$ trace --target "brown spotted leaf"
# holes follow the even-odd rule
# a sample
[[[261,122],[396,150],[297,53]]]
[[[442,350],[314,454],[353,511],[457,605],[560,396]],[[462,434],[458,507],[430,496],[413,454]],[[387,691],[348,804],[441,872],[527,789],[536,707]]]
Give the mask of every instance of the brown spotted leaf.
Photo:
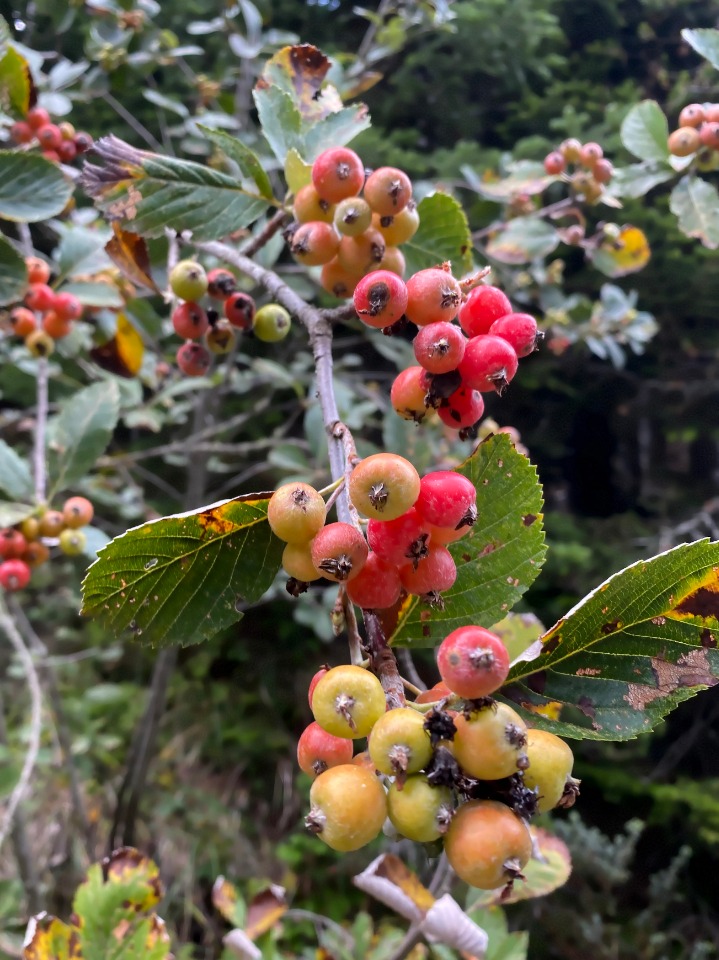
[[[246,904],[235,886],[223,876],[219,876],[213,885],[212,892],[212,903],[216,910],[234,927],[244,927],[246,918],[247,909]]]
[[[110,258],[130,281],[158,292],[160,291],[151,275],[150,259],[148,249],[144,238],[135,233],[123,230],[116,221],[113,225],[114,236],[105,244],[105,251]]]
[[[288,908],[284,887],[273,884],[257,893],[248,903],[245,933],[254,941],[274,927],[286,912]]]
[[[414,595],[405,599],[397,613],[382,618],[385,631],[393,645],[420,647],[436,646],[453,629],[472,624],[490,627],[504,616],[533,582],[541,567],[545,552],[542,518],[542,491],[534,467],[525,456],[517,452],[507,434],[497,434],[482,442],[471,456],[458,468],[458,472],[469,478],[477,489],[477,520],[468,535],[448,547],[457,565],[457,580],[453,587],[442,595],[444,607],[432,607]]]
[[[514,665],[504,692],[518,709],[530,711],[533,724],[568,737],[621,741],[651,730],[658,721],[683,701],[719,681],[719,543],[703,540],[681,545],[652,558],[637,562],[612,576],[578,604],[542,637],[543,651],[535,661]]]
[[[331,64],[327,56],[310,43],[283,47],[266,63],[257,84],[257,89],[264,89],[270,85],[278,87],[291,96],[303,118],[317,120],[341,109],[342,103],[334,87],[322,88]]]
[[[115,634],[128,629],[144,643],[155,645],[198,643],[242,618],[243,604],[257,601],[269,588],[280,565],[283,545],[272,533],[267,522],[267,505],[271,494],[251,494],[237,499],[221,501],[201,510],[167,517],[133,528],[110,542],[99,552],[98,559],[90,568],[83,584],[83,613],[97,618]]]
[[[22,956],[24,960],[79,960],[77,933],[69,926],[57,918],[44,913],[31,919],[26,930],[24,947]]]

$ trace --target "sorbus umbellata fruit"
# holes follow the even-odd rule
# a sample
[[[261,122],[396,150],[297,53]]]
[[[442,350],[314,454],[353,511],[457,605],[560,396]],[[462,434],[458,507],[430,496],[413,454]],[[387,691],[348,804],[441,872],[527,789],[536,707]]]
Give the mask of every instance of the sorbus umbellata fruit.
[[[55,297],[55,293],[51,287],[45,283],[31,283],[25,295],[24,302],[29,309],[42,312],[54,308]]]
[[[30,108],[26,116],[26,121],[32,130],[36,131],[50,122],[50,116],[47,110],[38,106]]]
[[[284,339],[289,334],[291,327],[291,318],[289,312],[283,307],[277,304],[267,304],[257,310],[252,328],[255,336],[263,342],[278,342]]]
[[[226,317],[232,325],[240,329],[247,331],[253,328],[256,315],[256,305],[254,299],[248,294],[241,291],[237,291],[230,294],[224,301],[224,312]]]
[[[406,285],[402,279],[394,273],[386,270],[378,270],[370,273],[358,281],[353,293],[353,303],[359,317],[368,326],[380,329],[391,325],[403,316],[408,302],[408,294]]]
[[[496,320],[490,328],[489,335],[499,337],[507,341],[512,347],[518,358],[526,357],[536,349],[537,339],[537,323],[534,317],[526,313],[510,313]]]
[[[311,541],[300,543],[286,543],[282,556],[282,566],[287,575],[302,583],[309,583],[319,579],[322,575],[314,566],[311,553]]]
[[[27,542],[26,538],[21,531],[13,527],[8,527],[0,531],[0,557],[7,559],[11,559],[20,558],[26,550]]]
[[[439,321],[450,321],[457,315],[462,299],[461,288],[458,281],[447,271],[441,268],[429,268],[417,272],[407,281],[408,301],[406,311],[407,318],[418,326],[422,326]]]
[[[387,814],[386,795],[380,781],[373,772],[362,766],[351,763],[332,767],[324,772],[313,782],[310,792],[311,811],[305,821],[307,828],[333,849],[344,852],[357,850],[373,840],[380,833]]]
[[[424,369],[418,365],[406,368],[400,372],[393,382],[390,394],[391,404],[396,413],[403,419],[421,423],[427,416],[430,411],[426,402],[427,388],[424,381]]]
[[[334,258],[338,251],[340,237],[333,225],[322,221],[310,221],[299,225],[292,235],[290,243],[290,252],[297,261],[308,266],[324,265]]]
[[[460,878],[471,886],[481,889],[493,890],[515,879],[529,860],[532,852],[532,840],[527,826],[509,807],[496,801],[486,800],[474,800],[461,805],[455,814],[444,837],[444,847],[449,863]]]
[[[410,562],[419,562],[427,556],[430,537],[427,523],[413,506],[399,517],[388,521],[370,519],[367,529],[368,542],[372,550],[388,561],[400,566]]]
[[[415,503],[415,507],[425,520],[434,526],[456,528],[474,524],[477,516],[476,505],[476,488],[468,478],[455,471],[433,471],[421,477],[419,494]]]
[[[670,153],[675,156],[681,157],[688,156],[694,153],[701,147],[702,143],[701,137],[698,129],[693,126],[686,125],[680,127],[672,132],[668,139],[668,148]]]
[[[366,516],[382,520],[392,520],[404,514],[414,503],[420,491],[420,479],[416,468],[406,459],[398,455],[390,453],[378,453],[363,459],[354,467],[349,480],[349,497],[358,511]]]
[[[221,300],[226,300],[231,294],[235,292],[237,284],[235,277],[227,268],[212,268],[207,274],[208,285],[207,292],[211,298]]]
[[[412,196],[412,185],[409,177],[402,170],[392,167],[380,167],[370,174],[364,185],[364,197],[371,207],[380,217],[396,215],[406,207]]]
[[[325,577],[336,582],[344,582],[358,575],[367,558],[368,552],[367,542],[360,532],[351,524],[336,522],[324,526],[315,537],[312,543],[312,558],[316,568]]]
[[[311,777],[316,777],[329,768],[351,762],[353,753],[353,743],[351,739],[337,737],[324,730],[315,720],[314,721],[305,728],[299,739],[297,747],[297,758],[300,769]]]
[[[62,318],[53,309],[45,312],[42,318],[42,329],[54,340],[62,339],[70,334],[72,330],[72,321]]]
[[[42,283],[47,284],[50,278],[51,274],[50,266],[44,260],[39,257],[31,256],[25,259],[28,281],[29,284],[38,283]]]
[[[571,775],[574,759],[572,751],[565,741],[548,731],[532,728],[527,731],[527,741],[524,749],[530,765],[525,769],[523,779],[525,786],[536,791],[538,796],[537,812],[545,812],[557,807],[564,793],[567,780]]]
[[[457,573],[455,561],[445,546],[438,544],[431,543],[426,556],[418,563],[412,562],[403,566],[400,570],[400,579],[405,590],[411,594],[426,597],[444,592],[452,587],[457,577]]]
[[[360,276],[378,268],[386,253],[387,246],[383,236],[378,230],[371,228],[357,237],[343,236],[340,241],[337,253],[338,262],[349,272]]]
[[[479,699],[490,695],[501,687],[509,672],[509,656],[505,645],[497,635],[486,629],[478,626],[465,626],[452,631],[439,646],[437,653],[437,662],[441,678],[452,692],[465,699]]]
[[[504,338],[487,334],[474,337],[469,340],[459,370],[464,386],[482,392],[496,392],[501,395],[516,373],[518,366],[518,357],[512,346]]]
[[[471,427],[479,421],[484,412],[484,401],[479,391],[463,386],[458,389],[442,402],[437,412],[439,417],[446,426],[459,430]]]
[[[432,754],[432,748],[429,736],[424,726],[424,715],[411,707],[400,707],[385,712],[377,721],[372,730],[368,748],[375,767],[381,772],[389,776],[399,776],[419,772],[428,764]]]
[[[68,556],[79,556],[84,551],[87,540],[85,533],[81,530],[66,528],[61,531],[59,537],[59,546],[61,551]]]
[[[384,692],[378,677],[361,667],[352,665],[342,665],[330,669],[319,678],[311,697],[311,708],[315,719],[324,730],[337,736],[354,739],[367,736],[380,718],[385,714],[386,706]]]
[[[198,303],[187,301],[178,305],[172,313],[172,323],[175,333],[185,339],[193,340],[198,339],[208,330],[209,322],[205,311]]]
[[[92,521],[94,514],[94,509],[92,504],[87,498],[80,496],[76,496],[67,499],[64,504],[62,510],[65,525],[70,528],[76,529],[88,525]]]
[[[448,787],[431,785],[425,776],[417,773],[408,777],[402,785],[396,781],[390,784],[387,796],[388,815],[392,823],[401,835],[416,842],[427,843],[434,841],[446,832],[453,815],[452,793]]]
[[[236,337],[235,328],[225,319],[218,319],[205,334],[205,344],[210,352],[217,355],[221,355],[229,353],[233,348],[236,341]]]
[[[30,582],[31,571],[29,566],[23,560],[17,559],[8,559],[0,563],[0,584],[7,592],[14,592],[24,588]]]
[[[176,355],[176,359],[178,367],[185,375],[194,377],[206,374],[209,369],[211,361],[211,356],[207,348],[200,344],[189,341],[179,347]]]
[[[507,705],[497,701],[472,712],[469,717],[462,714],[455,718],[456,732],[453,742],[453,751],[458,762],[466,773],[481,780],[494,780],[510,776],[517,772],[517,763],[524,750],[526,742],[526,726],[519,715]]]
[[[376,213],[373,217],[372,223],[382,234],[388,246],[398,246],[410,240],[418,230],[420,221],[418,210],[414,201],[410,201],[404,209],[391,216],[380,216]]]
[[[37,323],[35,315],[32,310],[25,307],[17,306],[11,311],[9,317],[9,321],[13,331],[17,335],[24,338],[37,329]]]
[[[336,207],[333,222],[338,232],[345,236],[357,236],[365,232],[372,224],[372,211],[367,201],[359,197],[350,197],[341,201]]]
[[[467,336],[472,337],[488,333],[491,326],[496,320],[505,315],[512,312],[512,306],[510,300],[499,288],[488,285],[481,285],[472,289],[468,295],[467,299],[460,308],[458,317],[460,325]]]
[[[712,119],[705,116],[705,111],[703,106],[697,103],[693,103],[685,106],[681,111],[679,115],[679,127],[685,127],[698,128],[705,119]]]
[[[177,262],[170,272],[169,279],[170,287],[174,295],[183,300],[197,301],[208,291],[208,278],[204,268],[201,264],[193,260],[185,260]]]
[[[330,203],[337,203],[346,198],[359,194],[364,183],[364,167],[360,158],[354,151],[345,147],[333,147],[322,152],[315,160],[312,167],[312,182],[319,196]]]
[[[327,223],[332,223],[334,219],[335,205],[320,197],[313,184],[308,184],[299,189],[295,197],[293,207],[295,218],[301,223],[313,221],[323,221]]]
[[[440,321],[421,328],[413,342],[413,348],[416,360],[426,371],[435,374],[447,373],[457,368],[463,357],[467,341],[461,330],[454,324],[444,321]]]
[[[267,514],[269,525],[276,536],[287,543],[306,543],[313,539],[325,524],[326,509],[324,500],[314,487],[301,481],[295,481],[280,486],[270,499]]]
[[[544,164],[545,172],[549,175],[557,175],[562,173],[566,167],[566,159],[560,151],[551,151],[544,159]]]
[[[397,566],[384,559],[374,552],[370,552],[362,569],[358,575],[347,583],[346,590],[350,601],[363,609],[385,609],[394,605],[400,597],[402,586]]]

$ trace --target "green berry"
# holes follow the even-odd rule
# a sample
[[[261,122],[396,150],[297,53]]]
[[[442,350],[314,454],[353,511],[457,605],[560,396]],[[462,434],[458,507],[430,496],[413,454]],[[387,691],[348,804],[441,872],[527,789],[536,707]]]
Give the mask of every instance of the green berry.
[[[267,304],[259,309],[255,316],[253,327],[254,334],[260,340],[266,342],[278,342],[282,340],[288,335],[291,325],[291,317],[287,310],[277,304]]]
[[[185,301],[197,301],[208,291],[208,280],[206,272],[202,265],[193,260],[184,260],[178,262],[172,269],[169,276],[170,288],[175,296]]]

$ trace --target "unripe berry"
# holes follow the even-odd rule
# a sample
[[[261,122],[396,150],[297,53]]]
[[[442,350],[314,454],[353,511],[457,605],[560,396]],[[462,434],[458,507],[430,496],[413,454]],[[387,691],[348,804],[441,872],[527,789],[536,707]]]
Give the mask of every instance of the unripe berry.
[[[434,471],[421,478],[419,494],[414,506],[426,521],[439,527],[458,528],[473,524],[477,518],[476,501],[476,489],[473,483],[461,474],[454,471]]]
[[[463,357],[467,341],[461,330],[455,325],[444,321],[440,321],[421,328],[413,342],[414,353],[418,363],[427,371],[434,374],[446,373],[457,368]]]
[[[197,301],[208,291],[208,279],[204,267],[194,260],[184,260],[178,262],[172,269],[169,276],[169,284],[174,295],[182,300]]]
[[[287,575],[302,583],[310,583],[321,578],[322,574],[314,566],[311,553],[311,541],[300,543],[286,543],[282,556],[282,566]]]
[[[343,665],[328,670],[318,681],[312,693],[311,708],[315,719],[323,729],[336,736],[355,739],[367,736],[380,718],[385,714],[386,706],[384,692],[377,676],[359,666]]]
[[[85,533],[81,530],[69,529],[63,529],[59,536],[59,546],[62,552],[68,556],[77,556],[83,553],[87,540]]]
[[[381,329],[391,325],[403,316],[408,302],[407,288],[403,280],[394,273],[384,270],[378,270],[368,274],[357,283],[353,295],[354,307],[361,320],[370,327]]]
[[[248,331],[252,329],[256,318],[256,305],[254,299],[249,295],[241,291],[237,291],[230,294],[224,301],[224,312],[226,317],[233,326],[243,330]]]
[[[371,228],[359,236],[355,237],[343,236],[340,241],[337,254],[338,261],[347,271],[356,275],[362,275],[378,267],[385,255],[387,246],[382,234],[378,231]]]
[[[480,420],[484,412],[485,405],[480,392],[463,386],[450,395],[440,406],[438,410],[438,416],[446,426],[458,430],[470,428]]]
[[[331,203],[337,203],[346,198],[359,194],[364,183],[364,167],[360,158],[354,151],[345,147],[333,147],[322,152],[315,160],[312,167],[312,179],[314,187],[321,198]]]
[[[424,369],[419,366],[406,368],[400,372],[393,382],[390,395],[392,407],[401,418],[419,423],[425,419],[430,411],[426,402],[427,390],[424,380]]]
[[[369,752],[373,762],[379,771],[389,776],[400,776],[420,772],[429,762],[432,755],[432,748],[429,736],[424,727],[424,715],[411,707],[402,707],[387,711],[377,721],[372,730],[369,742]]]
[[[235,277],[228,269],[222,268],[214,268],[207,273],[208,284],[207,293],[211,298],[225,301],[229,296],[235,292],[237,284]]]
[[[560,144],[559,150],[568,163],[577,163],[580,159],[582,144],[577,138],[568,138]]]
[[[26,307],[17,306],[10,312],[9,321],[13,332],[19,336],[24,338],[37,329],[37,322],[34,312]]]
[[[304,730],[299,739],[297,749],[297,758],[300,769],[313,778],[319,775],[329,768],[351,762],[353,753],[353,743],[351,739],[337,737],[324,730],[314,721]]]
[[[549,811],[558,805],[564,793],[567,780],[571,774],[574,760],[571,748],[561,739],[550,732],[534,728],[528,730],[525,751],[530,765],[525,769],[523,779],[526,787],[536,790],[538,797],[537,811],[542,812]]]
[[[557,175],[562,173],[566,167],[566,159],[560,151],[551,151],[544,159],[544,166],[545,170],[548,175]]]
[[[65,527],[65,519],[62,512],[55,510],[46,510],[39,519],[39,529],[41,537],[57,538]]]
[[[63,121],[58,125],[63,139],[63,141],[69,142],[74,141],[76,134],[76,130],[73,124],[68,121]]]
[[[360,849],[379,835],[386,817],[387,809],[385,792],[378,778],[369,769],[352,763],[329,768],[314,781],[310,792],[311,810],[306,820],[306,827],[333,849],[344,852]]]
[[[307,184],[298,191],[295,197],[293,208],[294,215],[298,222],[303,223],[314,221],[322,221],[328,223],[332,223],[334,219],[335,205],[320,197],[313,184]]]
[[[209,324],[207,315],[203,308],[193,301],[186,301],[177,306],[172,314],[172,322],[175,333],[184,339],[194,340],[199,338],[207,331]]]
[[[257,311],[252,328],[255,336],[263,342],[278,342],[284,339],[289,334],[291,327],[291,316],[285,308],[277,304],[266,304]]]
[[[14,592],[26,587],[30,580],[31,574],[30,568],[23,560],[17,559],[8,559],[0,563],[0,584],[7,592]]]
[[[323,289],[339,299],[345,299],[351,296],[358,282],[360,275],[351,272],[341,265],[336,257],[321,268],[320,283]]]
[[[310,221],[299,226],[292,235],[290,243],[290,252],[297,261],[307,266],[314,266],[326,264],[334,258],[338,251],[340,238],[333,225],[320,221]]]
[[[461,805],[455,814],[444,838],[444,849],[450,864],[461,880],[478,889],[494,890],[515,879],[530,859],[532,851],[532,841],[528,828],[514,813],[510,808],[499,802],[487,800],[476,800]]]
[[[510,776],[517,772],[518,764],[526,743],[526,726],[517,713],[504,703],[496,702],[475,711],[468,717],[462,714],[455,718],[456,732],[453,742],[453,751],[458,762],[466,773],[481,780],[495,780]]]
[[[704,108],[701,104],[695,103],[686,106],[682,109],[679,115],[679,128],[683,127],[698,128],[706,118],[708,120],[716,119],[711,117],[706,116]]]
[[[92,504],[87,498],[80,496],[74,496],[65,501],[62,510],[65,525],[70,528],[75,529],[88,525],[92,521],[94,514],[94,509]]]
[[[452,692],[465,699],[479,699],[490,695],[500,688],[505,681],[509,671],[509,655],[501,639],[487,629],[477,626],[469,626],[456,629],[449,634],[438,648],[437,661],[441,677]]]
[[[482,392],[496,392],[501,395],[515,375],[518,367],[517,354],[509,343],[500,337],[491,335],[480,335],[469,340],[459,370],[464,386]]]
[[[324,526],[326,515],[325,501],[313,486],[300,481],[296,481],[280,486],[269,500],[267,516],[270,527],[276,536],[287,543],[309,543]]]
[[[41,258],[34,256],[29,256],[25,260],[28,278],[28,284],[39,283],[47,284],[50,278],[51,274],[50,266]]]
[[[200,344],[188,341],[179,348],[176,355],[176,360],[178,367],[185,375],[193,377],[198,376],[203,376],[209,369],[211,362],[211,356],[208,350]]]
[[[536,349],[537,341],[537,323],[534,317],[525,313],[511,313],[493,322],[488,335],[499,337],[507,341],[515,352],[518,358],[526,357]]]
[[[349,197],[339,203],[335,209],[334,220],[334,226],[339,233],[345,236],[357,236],[365,232],[372,224],[372,211],[367,201],[359,197]]]
[[[362,569],[358,575],[347,583],[346,590],[350,601],[363,609],[385,609],[394,605],[400,597],[402,586],[397,567],[384,559],[374,552],[370,552]]]
[[[388,246],[399,246],[412,238],[417,231],[420,221],[418,210],[414,201],[410,201],[407,206],[397,213],[390,216],[380,216],[376,213],[373,217],[373,226],[380,230]]]
[[[441,593],[451,588],[456,580],[457,574],[455,561],[445,546],[432,544],[428,547],[428,553],[420,562],[408,564],[400,568],[400,579],[405,590],[410,594],[427,597]]]
[[[389,167],[380,167],[369,176],[364,186],[364,197],[371,207],[380,217],[396,215],[407,206],[412,196],[412,184],[407,174],[397,168]]]
[[[458,317],[460,325],[467,336],[472,337],[488,333],[491,326],[496,320],[505,315],[511,313],[513,308],[509,299],[499,288],[488,285],[482,285],[472,289],[468,295],[467,299],[461,306]]]
[[[457,315],[462,299],[461,288],[458,281],[447,271],[441,268],[431,268],[417,272],[407,281],[408,301],[406,312],[407,318],[420,327],[438,321],[450,321]]]
[[[37,516],[28,516],[20,523],[20,531],[28,542],[37,540],[40,536],[39,520]],[[2,533],[0,533],[0,544],[2,541]],[[0,550],[0,555],[3,555],[1,548]]]
[[[344,582],[357,576],[364,565],[368,554],[367,542],[359,531],[351,524],[336,522],[324,526],[315,537],[312,544],[312,558],[316,568],[325,577],[336,582]]]
[[[349,497],[358,511],[366,516],[382,520],[391,520],[403,515],[414,503],[420,491],[420,480],[418,472],[410,462],[399,455],[388,453],[378,453],[365,458],[354,467],[349,480]]]
[[[580,151],[580,163],[592,171],[598,161],[603,158],[603,150],[600,144],[593,142],[587,142],[582,147]]]
[[[43,330],[35,330],[27,335],[24,342],[26,347],[33,356],[38,357],[48,357],[52,355],[55,347],[53,338]]]
[[[422,843],[428,843],[437,839],[446,832],[453,815],[452,793],[448,787],[441,786],[435,787],[430,784],[424,775],[417,774],[408,777],[402,786],[397,781],[390,785],[387,797],[388,816],[399,833],[407,839]]]
[[[205,333],[205,344],[210,352],[216,355],[222,355],[230,353],[234,346],[237,338],[236,337],[235,328],[226,319],[220,319]]]

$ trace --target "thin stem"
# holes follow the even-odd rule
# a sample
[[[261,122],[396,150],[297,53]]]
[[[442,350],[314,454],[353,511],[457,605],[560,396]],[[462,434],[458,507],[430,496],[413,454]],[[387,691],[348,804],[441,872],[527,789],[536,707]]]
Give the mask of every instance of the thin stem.
[[[574,197],[568,197],[536,210],[526,215],[527,218],[538,218],[546,216],[553,216],[567,212],[577,203]],[[485,238],[497,232],[505,229],[513,222],[509,220],[507,221],[497,221],[482,229],[472,234],[472,240],[477,241]]]
[[[380,679],[389,709],[404,707],[406,703],[402,680],[399,674],[396,660],[393,652],[387,642],[381,622],[377,614],[371,610],[362,610],[367,634],[367,649],[369,654],[371,667]]]
[[[347,594],[343,586],[340,591],[341,600],[348,637],[348,641],[350,656],[350,663],[354,665],[361,665],[364,660],[364,654],[356,616],[354,606]]]
[[[265,226],[257,236],[250,239],[247,244],[241,248],[241,254],[248,257],[252,257],[268,243],[270,239],[292,219],[285,209],[280,209],[268,220]]]
[[[28,747],[21,773],[10,797],[0,829],[0,849],[12,827],[15,814],[29,786],[39,753],[42,724],[42,694],[38,674],[32,657],[16,625],[7,608],[4,599],[0,595],[0,629],[8,639],[23,667],[31,699],[30,734]]]
[[[35,500],[39,504],[45,503],[47,482],[46,463],[46,431],[48,415],[48,395],[49,375],[48,362],[46,358],[40,357],[37,362],[37,375],[36,380],[37,402],[34,437],[33,458]]]
[[[143,124],[139,122],[133,114],[129,111],[109,92],[101,93],[101,98],[124,120],[133,131],[151,147],[155,150],[162,150],[162,145]]]
[[[397,655],[398,662],[403,672],[419,691],[424,691],[428,688],[419,675],[416,668],[410,652],[407,648],[400,648]]]

